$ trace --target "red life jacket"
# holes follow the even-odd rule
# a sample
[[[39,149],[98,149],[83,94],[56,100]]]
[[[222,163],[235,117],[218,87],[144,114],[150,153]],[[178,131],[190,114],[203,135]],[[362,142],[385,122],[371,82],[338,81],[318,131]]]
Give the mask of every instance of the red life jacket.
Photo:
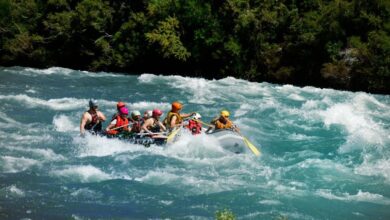
[[[202,127],[201,123],[197,122],[193,120],[189,120],[188,123],[187,128],[191,131],[193,135],[200,134],[202,129]]]
[[[98,120],[98,116],[96,112],[94,113],[89,112],[91,111],[87,111],[91,116],[92,119],[90,123],[85,125],[84,128],[84,129],[89,130],[90,130],[96,125]]]
[[[133,123],[131,131],[137,133],[139,133],[141,130],[141,122],[143,121],[139,120],[138,121],[132,120],[132,124]]]
[[[107,131],[108,134],[113,134],[111,135],[117,134],[123,131],[128,131],[128,125],[129,123],[127,118],[123,119],[122,117],[118,116],[116,118],[116,123],[113,129],[120,127],[121,127],[121,128],[114,130]]]

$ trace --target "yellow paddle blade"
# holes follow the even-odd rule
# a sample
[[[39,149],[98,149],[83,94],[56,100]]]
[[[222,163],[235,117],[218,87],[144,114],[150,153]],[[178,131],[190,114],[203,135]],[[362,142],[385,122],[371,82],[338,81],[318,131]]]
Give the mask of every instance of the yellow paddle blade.
[[[261,155],[260,154],[260,152],[247,138],[243,137],[244,142],[253,153],[257,156]]]
[[[174,138],[179,131],[180,131],[181,127],[177,128],[177,129],[172,131],[168,136],[167,139],[167,143],[171,142],[171,140],[172,142]]]

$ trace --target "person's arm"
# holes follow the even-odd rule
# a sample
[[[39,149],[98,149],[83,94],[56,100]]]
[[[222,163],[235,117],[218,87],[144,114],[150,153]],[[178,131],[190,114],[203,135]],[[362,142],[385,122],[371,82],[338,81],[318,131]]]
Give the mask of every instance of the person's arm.
[[[240,130],[237,125],[233,124],[233,125],[232,129],[237,132],[240,133]]]
[[[85,129],[84,128],[88,120],[87,114],[85,113],[84,112],[80,121],[80,134],[84,134],[85,133]]]
[[[195,114],[195,112],[191,112],[193,113],[183,113],[179,115],[183,118],[187,118]]]
[[[98,119],[101,121],[106,121],[106,119],[105,115],[101,112],[99,110],[98,115]]]
[[[166,127],[164,126],[162,122],[159,121],[158,124],[159,122],[160,129],[161,127],[163,131],[166,131]]]
[[[106,128],[106,131],[110,131],[111,129],[115,127],[117,120],[115,119],[112,121],[111,122]]]
[[[153,119],[151,118],[149,119],[147,119],[144,124],[143,124],[141,129],[141,133],[144,132],[148,133],[152,133],[147,127],[151,125],[153,123]]]
[[[175,115],[173,116],[172,116],[170,124],[170,128],[173,129],[173,128],[181,126],[181,124],[176,124],[177,116]]]

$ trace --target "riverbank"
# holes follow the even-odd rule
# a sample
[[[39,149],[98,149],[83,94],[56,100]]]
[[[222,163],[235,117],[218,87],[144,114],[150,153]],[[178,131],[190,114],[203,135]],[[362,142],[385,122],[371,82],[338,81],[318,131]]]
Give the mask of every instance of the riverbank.
[[[345,0],[325,2],[249,1],[204,2],[195,0],[183,1],[170,0],[137,2],[92,0],[74,1],[36,1],[28,0],[21,2],[9,0],[1,2],[0,19],[0,66],[25,66],[43,68],[57,66],[81,70],[132,73],[139,74],[146,72],[169,75],[173,74],[211,79],[220,79],[229,76],[252,81],[317,87],[385,94],[390,94],[390,29],[387,21],[390,20],[390,5],[382,1],[363,2],[358,0],[349,1]]]

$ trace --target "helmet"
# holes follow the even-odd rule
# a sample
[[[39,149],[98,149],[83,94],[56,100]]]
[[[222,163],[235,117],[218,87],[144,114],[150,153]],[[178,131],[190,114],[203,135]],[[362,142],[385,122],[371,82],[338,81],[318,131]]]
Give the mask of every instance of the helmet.
[[[222,110],[220,113],[221,116],[225,117],[229,117],[230,115],[229,111],[226,110]]]
[[[134,119],[135,116],[139,116],[142,114],[138,111],[136,110],[132,112],[131,115]]]
[[[201,115],[199,113],[195,113],[192,117],[193,119],[197,120],[201,119]]]
[[[119,109],[123,107],[125,107],[125,103],[120,101],[120,102],[117,103],[117,109]]]
[[[179,102],[176,101],[172,103],[172,111],[178,111],[182,109],[182,104]]]
[[[125,107],[123,107],[119,109],[120,114],[127,115],[128,115],[128,109]]]
[[[89,103],[89,107],[91,108],[99,106],[97,104],[97,101],[93,99],[90,99]]]
[[[154,117],[156,116],[160,116],[164,113],[159,109],[154,109],[152,113],[153,118]]]
[[[147,118],[148,116],[149,118],[153,116],[153,111],[151,110],[147,110],[149,111],[145,111],[144,114],[147,114]]]

